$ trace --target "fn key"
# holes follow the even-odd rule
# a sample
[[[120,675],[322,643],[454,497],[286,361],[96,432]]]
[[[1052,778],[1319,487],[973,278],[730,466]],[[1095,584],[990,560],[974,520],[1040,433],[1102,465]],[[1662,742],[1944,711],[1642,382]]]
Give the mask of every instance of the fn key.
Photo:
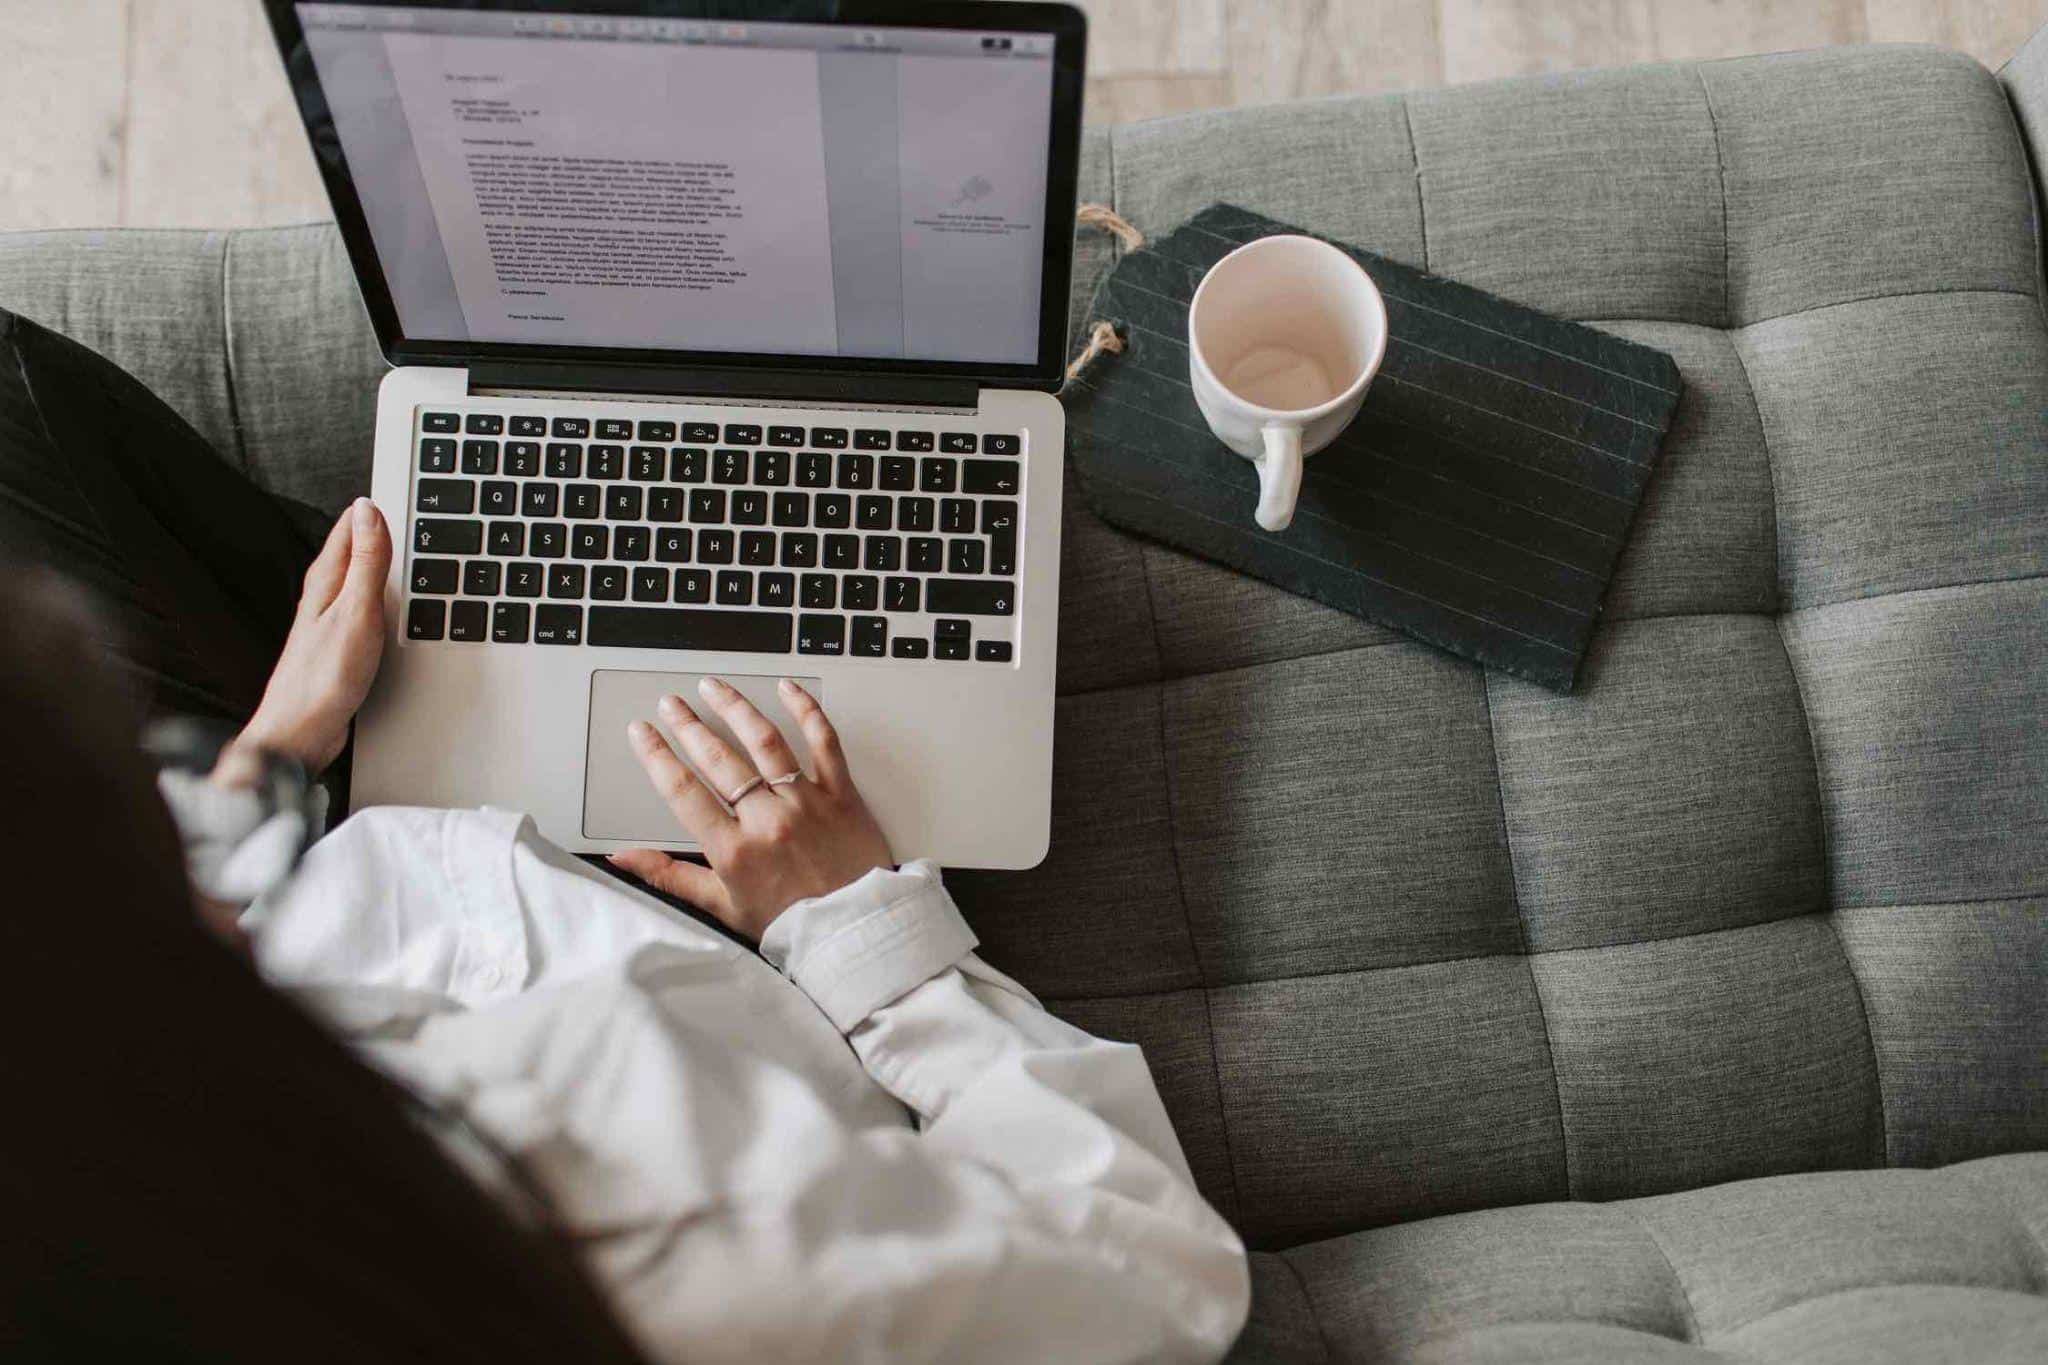
[[[439,640],[444,638],[446,617],[446,602],[434,599],[414,599],[408,604],[407,621],[407,638],[414,640]]]

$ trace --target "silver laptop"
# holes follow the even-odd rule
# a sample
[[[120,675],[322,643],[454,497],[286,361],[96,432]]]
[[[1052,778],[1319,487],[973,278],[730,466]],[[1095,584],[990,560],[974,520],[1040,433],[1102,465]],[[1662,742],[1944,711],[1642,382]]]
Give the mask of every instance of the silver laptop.
[[[736,683],[803,749],[772,684],[792,675],[817,693],[838,726],[854,772],[897,851],[954,865],[1022,868],[1041,860],[1048,841],[1063,445],[1058,386],[1067,319],[1084,23],[1065,5],[819,4],[820,22],[691,19],[683,4],[267,4],[390,373],[379,394],[372,494],[401,540],[390,583],[391,648],[355,735],[355,804],[493,805],[525,811],[568,849],[691,848],[627,750],[625,725],[709,673]]]

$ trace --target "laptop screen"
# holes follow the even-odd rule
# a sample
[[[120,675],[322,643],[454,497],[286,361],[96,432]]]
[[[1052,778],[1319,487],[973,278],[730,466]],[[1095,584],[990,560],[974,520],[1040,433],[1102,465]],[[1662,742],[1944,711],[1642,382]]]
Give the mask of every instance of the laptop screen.
[[[408,340],[1012,365],[1040,361],[1054,89],[1054,38],[1050,33],[650,18],[465,8],[299,2],[294,8],[400,330]]]

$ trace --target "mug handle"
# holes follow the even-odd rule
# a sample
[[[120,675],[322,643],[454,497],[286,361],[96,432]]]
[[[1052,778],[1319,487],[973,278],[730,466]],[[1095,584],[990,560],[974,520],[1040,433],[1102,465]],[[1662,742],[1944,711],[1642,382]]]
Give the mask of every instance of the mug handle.
[[[1268,531],[1277,532],[1287,528],[1293,517],[1302,475],[1301,428],[1285,425],[1271,425],[1263,428],[1264,450],[1255,460],[1260,483],[1260,495],[1255,514],[1256,524]]]

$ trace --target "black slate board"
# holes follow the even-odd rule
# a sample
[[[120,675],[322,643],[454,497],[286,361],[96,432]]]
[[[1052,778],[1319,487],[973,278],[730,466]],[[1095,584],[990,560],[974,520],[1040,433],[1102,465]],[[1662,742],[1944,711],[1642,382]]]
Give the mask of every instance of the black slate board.
[[[1075,468],[1086,499],[1105,519],[1549,688],[1570,692],[1682,385],[1671,357],[1583,325],[1569,323],[1340,242],[1368,270],[1385,298],[1391,332],[1386,357],[1356,420],[1335,442],[1307,460],[1296,518],[1284,533],[1264,533],[1252,521],[1257,471],[1206,430],[1188,385],[1186,310],[1207,268],[1244,241],[1295,229],[1235,206],[1216,205],[1121,260],[1097,293],[1091,318],[1115,323],[1126,349],[1097,358],[1064,392]]]

